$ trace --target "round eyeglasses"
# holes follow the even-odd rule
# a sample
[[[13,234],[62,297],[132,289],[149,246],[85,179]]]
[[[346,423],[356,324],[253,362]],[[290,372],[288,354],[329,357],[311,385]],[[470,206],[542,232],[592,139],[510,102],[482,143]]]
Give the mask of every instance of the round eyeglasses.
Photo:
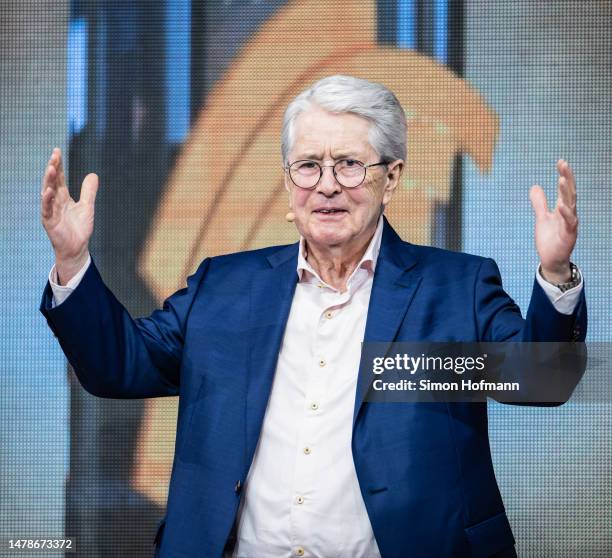
[[[299,160],[290,164],[285,170],[289,172],[290,177],[293,183],[300,188],[309,189],[316,187],[322,176],[323,168],[331,166],[334,177],[339,184],[346,188],[354,188],[360,186],[365,179],[368,168],[388,164],[383,161],[367,165],[355,159],[343,159],[338,161],[333,165],[322,165],[315,161],[311,160]]]

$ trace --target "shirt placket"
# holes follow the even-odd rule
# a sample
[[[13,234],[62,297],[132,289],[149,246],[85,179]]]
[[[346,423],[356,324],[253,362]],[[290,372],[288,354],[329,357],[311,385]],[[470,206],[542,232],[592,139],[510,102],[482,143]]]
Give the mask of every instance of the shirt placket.
[[[350,298],[351,292],[339,293],[318,280],[313,282],[318,309],[318,315],[312,326],[315,330],[315,334],[312,338],[311,359],[304,401],[303,413],[296,451],[294,483],[291,507],[291,520],[292,556],[310,556],[307,535],[313,531],[310,527],[309,508],[316,504],[316,480],[322,468],[323,454],[326,450],[324,440],[320,440],[317,433],[320,421],[324,421],[327,415],[325,405],[329,376],[334,373],[334,364],[330,342],[330,328],[334,327],[333,318]]]

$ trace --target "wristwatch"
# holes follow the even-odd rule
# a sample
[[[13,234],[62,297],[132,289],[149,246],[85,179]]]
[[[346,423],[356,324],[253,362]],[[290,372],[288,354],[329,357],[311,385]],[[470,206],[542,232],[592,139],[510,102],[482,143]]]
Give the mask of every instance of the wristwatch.
[[[540,265],[539,272],[542,278],[549,283],[555,286],[563,292],[567,291],[579,285],[581,280],[581,276],[579,271],[576,265],[571,262],[570,263],[571,278],[569,282],[561,283],[554,283],[546,279],[544,276],[543,276]]]

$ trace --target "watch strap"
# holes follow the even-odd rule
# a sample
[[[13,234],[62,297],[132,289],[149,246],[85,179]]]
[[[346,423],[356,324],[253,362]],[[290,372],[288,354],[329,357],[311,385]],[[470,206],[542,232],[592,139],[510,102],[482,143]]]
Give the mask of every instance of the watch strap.
[[[561,292],[565,292],[579,285],[581,280],[581,276],[579,271],[577,267],[574,263],[570,262],[570,266],[571,276],[570,281],[563,283],[554,283],[546,279],[542,273],[540,265],[539,271],[540,275],[544,280],[558,288]]]

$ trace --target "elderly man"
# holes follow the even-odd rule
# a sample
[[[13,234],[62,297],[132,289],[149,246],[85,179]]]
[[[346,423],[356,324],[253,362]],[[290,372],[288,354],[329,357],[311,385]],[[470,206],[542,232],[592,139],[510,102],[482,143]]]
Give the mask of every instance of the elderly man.
[[[180,395],[176,448],[166,514],[155,538],[159,557],[229,556],[248,557],[400,557],[515,556],[514,541],[494,476],[488,443],[486,403],[375,404],[364,402],[368,385],[358,381],[361,341],[431,340],[436,341],[583,340],[586,328],[586,309],[579,270],[569,262],[577,232],[575,181],[567,162],[559,161],[559,197],[554,211],[548,211],[542,188],[534,187],[530,195],[536,214],[536,245],[541,260],[526,320],[503,289],[496,264],[490,259],[409,244],[401,240],[383,216],[403,171],[406,154],[406,120],[396,97],[382,85],[344,76],[332,76],[316,83],[292,101],[285,113],[281,143],[290,213],[301,236],[299,243],[205,259],[182,288],[149,317],[133,319],[105,286],[88,252],[98,180],[94,174],[85,177],[78,204],[68,196],[58,149],[53,152],[42,183],[42,220],[57,257],[40,307],[85,389],[99,397],[136,398]]]

